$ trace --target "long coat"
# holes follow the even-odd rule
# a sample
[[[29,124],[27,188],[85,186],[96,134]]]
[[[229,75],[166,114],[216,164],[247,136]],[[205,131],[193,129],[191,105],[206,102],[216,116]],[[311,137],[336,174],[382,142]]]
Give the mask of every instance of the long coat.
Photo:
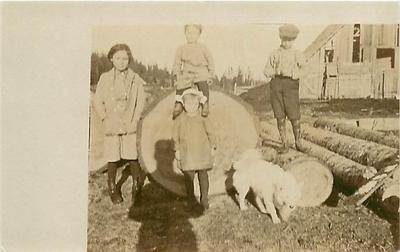
[[[126,71],[125,76],[121,76],[119,72],[113,68],[109,71],[102,74],[99,80],[94,99],[94,107],[103,122],[104,128],[104,132],[106,136],[123,135],[136,133],[137,122],[139,121],[144,105],[145,98],[143,86],[145,83],[141,77],[130,69]]]
[[[186,113],[182,113],[174,122],[173,135],[175,150],[179,150],[180,154],[180,169],[184,171],[203,170],[211,169],[213,166],[213,158],[211,154],[211,148],[217,145],[213,128],[208,118],[204,118],[199,115],[192,117],[188,116]]]

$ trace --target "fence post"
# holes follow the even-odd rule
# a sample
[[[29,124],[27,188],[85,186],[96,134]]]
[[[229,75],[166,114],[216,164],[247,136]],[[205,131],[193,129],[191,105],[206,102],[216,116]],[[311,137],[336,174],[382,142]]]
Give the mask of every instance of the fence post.
[[[382,74],[382,99],[386,98],[385,97],[384,93],[385,91],[385,72],[383,69]]]

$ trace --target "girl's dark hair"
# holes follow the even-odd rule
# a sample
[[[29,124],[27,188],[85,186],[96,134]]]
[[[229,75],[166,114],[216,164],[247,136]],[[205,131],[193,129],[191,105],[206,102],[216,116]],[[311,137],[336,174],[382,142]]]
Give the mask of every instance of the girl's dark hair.
[[[107,55],[108,59],[111,61],[112,58],[115,53],[119,51],[126,51],[128,55],[129,60],[129,64],[133,59],[133,57],[130,49],[128,45],[124,44],[116,44],[110,49]]]

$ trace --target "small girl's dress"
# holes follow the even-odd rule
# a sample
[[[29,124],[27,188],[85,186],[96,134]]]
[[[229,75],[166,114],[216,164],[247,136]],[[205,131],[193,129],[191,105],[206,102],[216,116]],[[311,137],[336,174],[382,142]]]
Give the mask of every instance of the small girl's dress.
[[[182,171],[207,170],[211,169],[213,166],[213,159],[211,153],[211,147],[216,145],[216,141],[210,121],[207,117],[205,118],[199,114],[193,117],[189,116],[185,113],[182,113],[176,120],[174,123],[173,134],[173,138],[175,146],[175,150],[179,150],[180,154],[180,167]]]

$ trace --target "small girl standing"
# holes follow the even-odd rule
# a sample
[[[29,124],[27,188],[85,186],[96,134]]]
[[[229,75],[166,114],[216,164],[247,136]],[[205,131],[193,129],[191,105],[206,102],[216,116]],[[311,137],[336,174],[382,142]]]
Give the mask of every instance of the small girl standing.
[[[134,187],[136,182],[138,183],[137,187],[140,190],[144,182],[145,176],[139,165],[136,144],[136,128],[144,106],[144,91],[143,86],[145,83],[142,78],[127,67],[133,59],[130,48],[125,44],[116,44],[110,50],[108,54],[108,59],[112,62],[113,67],[110,71],[106,72],[101,75],[98,83],[94,100],[94,107],[101,119],[104,127],[104,156],[108,163],[108,188],[111,199],[114,204],[121,203],[123,200],[121,192],[121,187],[123,182],[115,184],[117,168],[119,160],[127,160],[129,163],[129,168],[134,181]],[[124,173],[125,178],[121,178],[122,181],[126,180],[126,173]],[[132,192],[134,197],[135,192]]]
[[[210,52],[206,46],[197,42],[202,32],[202,25],[189,24],[184,27],[187,43],[181,46],[177,49],[173,68],[173,73],[176,77],[177,81],[176,83],[177,87],[176,93],[177,97],[173,114],[173,120],[183,111],[183,106],[180,100],[180,97],[186,89],[190,88],[194,85],[203,93],[204,97],[201,101],[202,110],[201,114],[203,117],[207,117],[209,112],[209,86],[212,82],[212,79],[214,75],[214,61]]]
[[[175,150],[175,157],[184,175],[186,191],[190,205],[197,204],[194,192],[194,186],[193,182],[195,174],[197,173],[200,187],[200,203],[204,209],[209,209],[208,196],[209,184],[208,171],[213,168],[213,156],[216,149],[216,139],[213,132],[213,129],[208,118],[202,117],[199,112],[200,102],[203,97],[203,93],[194,89],[188,89],[183,92],[182,97],[184,109],[184,113],[174,121],[173,138]]]

